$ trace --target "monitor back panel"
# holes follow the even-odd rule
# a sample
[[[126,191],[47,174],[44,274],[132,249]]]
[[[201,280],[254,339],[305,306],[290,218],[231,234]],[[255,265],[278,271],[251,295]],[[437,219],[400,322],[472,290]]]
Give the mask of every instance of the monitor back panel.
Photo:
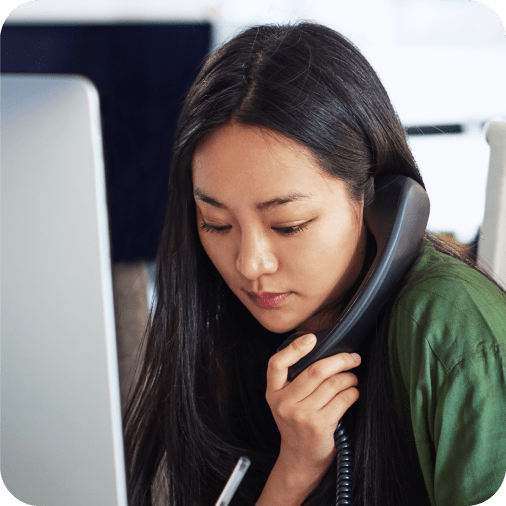
[[[1,157],[2,171],[1,204],[2,247],[1,462],[2,479],[12,494],[25,503],[40,506],[61,506],[126,505],[121,419],[108,229],[98,94],[92,83],[83,77],[3,74],[1,80]]]

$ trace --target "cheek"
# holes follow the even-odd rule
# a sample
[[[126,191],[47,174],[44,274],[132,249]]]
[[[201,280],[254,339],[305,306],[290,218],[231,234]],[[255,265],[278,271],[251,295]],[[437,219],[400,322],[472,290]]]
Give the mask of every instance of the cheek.
[[[349,241],[349,228],[343,220],[338,221],[336,220],[325,223],[318,232],[318,236],[313,242],[313,249],[315,250],[315,254],[325,263],[333,261],[333,259],[342,257],[343,249],[346,249]]]
[[[344,278],[352,262],[356,245],[353,235],[353,231],[349,229],[348,223],[329,223],[320,229],[318,234],[307,246],[306,251],[302,252],[297,256],[299,269],[305,272],[306,282],[317,292],[321,291],[323,287],[327,287],[334,286]]]

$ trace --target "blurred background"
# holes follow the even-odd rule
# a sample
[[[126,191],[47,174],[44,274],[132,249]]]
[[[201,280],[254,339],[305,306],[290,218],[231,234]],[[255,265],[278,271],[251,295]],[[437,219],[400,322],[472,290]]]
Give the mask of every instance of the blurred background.
[[[471,0],[258,0],[249,3],[235,0],[72,0],[38,0],[21,5],[8,16],[1,33],[1,72],[79,73],[87,76],[95,83],[100,95],[106,169],[108,209],[122,395],[124,400],[133,375],[133,362],[154,301],[154,261],[165,210],[171,141],[182,99],[207,54],[242,29],[259,23],[280,23],[310,20],[323,23],[342,33],[358,46],[378,73],[407,132],[408,139],[432,202],[428,229],[459,245],[469,246],[468,253],[473,256],[485,208],[485,195],[490,150],[484,135],[484,124],[492,118],[506,117],[506,29],[491,8]]]

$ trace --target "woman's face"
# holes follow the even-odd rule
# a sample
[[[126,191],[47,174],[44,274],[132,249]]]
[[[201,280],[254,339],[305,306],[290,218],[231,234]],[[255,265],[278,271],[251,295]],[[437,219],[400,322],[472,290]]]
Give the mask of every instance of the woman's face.
[[[354,206],[347,197],[346,187],[342,181],[323,174],[308,150],[287,137],[276,132],[233,122],[216,130],[198,146],[193,157],[192,174],[200,240],[209,257],[231,290],[266,329],[278,333],[294,330],[317,332],[335,323],[335,316],[330,320],[322,315],[322,311],[342,296],[358,277],[365,258],[366,232],[362,217],[362,205]]]

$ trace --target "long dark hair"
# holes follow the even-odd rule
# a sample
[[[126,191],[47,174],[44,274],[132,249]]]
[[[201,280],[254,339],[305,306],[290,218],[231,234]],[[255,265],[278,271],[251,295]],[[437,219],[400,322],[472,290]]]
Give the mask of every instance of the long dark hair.
[[[279,454],[280,435],[265,397],[267,362],[280,343],[290,334],[271,333],[259,324],[226,285],[204,251],[198,236],[190,166],[196,145],[207,134],[232,120],[281,132],[310,150],[326,173],[345,181],[351,199],[369,204],[374,196],[374,177],[391,174],[405,175],[425,186],[406,141],[406,135],[384,89],[371,66],[353,44],[333,30],[310,22],[284,26],[251,27],[218,49],[208,58],[188,93],[177,126],[170,169],[169,200],[156,261],[156,307],[146,334],[146,349],[139,378],[125,415],[125,442],[130,506],[155,505],[155,495],[172,506],[205,506],[214,504],[240,456],[248,456],[252,463],[231,504],[255,505]],[[387,350],[388,321],[395,302],[391,299],[385,307],[360,368],[361,399],[349,410],[353,423],[355,462],[354,487],[356,505],[420,505],[429,503],[418,461],[402,435],[395,406]],[[303,505],[335,505],[336,470],[335,462]],[[424,239],[433,243],[438,250],[459,259],[478,270],[472,261],[427,232]],[[341,308],[350,300],[374,255],[375,242],[368,239],[366,263],[357,283],[343,296]],[[408,272],[400,288],[405,289],[411,280]]]

